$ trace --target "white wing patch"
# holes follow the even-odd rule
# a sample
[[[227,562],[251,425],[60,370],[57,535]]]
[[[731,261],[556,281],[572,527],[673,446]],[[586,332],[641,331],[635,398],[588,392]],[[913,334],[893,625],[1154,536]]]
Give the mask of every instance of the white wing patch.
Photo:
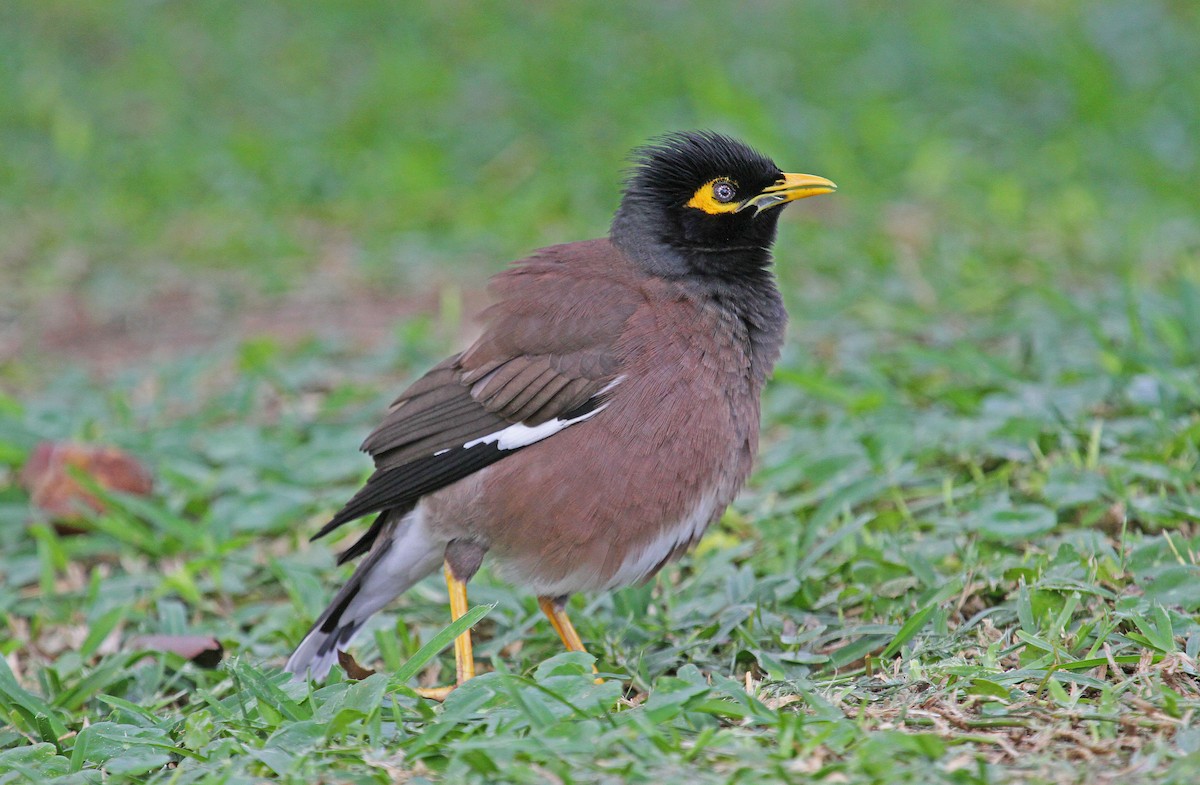
[[[495,443],[500,450],[512,450],[527,446],[542,440],[570,426],[588,419],[602,411],[608,406],[607,402],[578,417],[567,419],[556,418],[535,426],[528,426],[522,423],[513,424],[503,429],[467,442],[462,445],[463,450],[482,444]],[[625,379],[625,375],[620,375],[597,392],[593,400],[609,392]],[[444,450],[434,455],[440,455]]]
[[[467,442],[462,446],[465,450],[481,444],[495,443],[500,450],[510,450],[524,447],[546,438],[572,425],[585,420],[604,410],[608,404],[606,403],[578,417],[570,419],[553,419],[535,426],[528,426],[518,422],[501,430]]]

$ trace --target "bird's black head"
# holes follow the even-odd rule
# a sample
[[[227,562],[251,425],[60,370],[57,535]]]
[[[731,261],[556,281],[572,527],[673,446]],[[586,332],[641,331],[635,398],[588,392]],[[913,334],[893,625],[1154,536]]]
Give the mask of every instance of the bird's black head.
[[[634,152],[634,164],[612,226],[611,239],[634,260],[653,273],[670,277],[697,275],[730,278],[766,267],[770,262],[770,249],[775,237],[779,206],[800,198],[832,191],[837,187],[825,178],[783,173],[773,161],[736,140],[711,132],[684,132],[665,136]]]

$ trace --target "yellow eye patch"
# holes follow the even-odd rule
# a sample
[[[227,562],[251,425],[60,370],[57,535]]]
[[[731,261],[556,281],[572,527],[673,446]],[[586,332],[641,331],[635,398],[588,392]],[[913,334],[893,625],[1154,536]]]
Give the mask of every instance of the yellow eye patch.
[[[697,190],[685,206],[701,210],[710,214],[733,213],[739,208],[739,203],[736,198],[736,184],[726,178],[717,178],[706,183]],[[728,188],[729,198],[723,200],[718,198],[717,187],[724,191]]]

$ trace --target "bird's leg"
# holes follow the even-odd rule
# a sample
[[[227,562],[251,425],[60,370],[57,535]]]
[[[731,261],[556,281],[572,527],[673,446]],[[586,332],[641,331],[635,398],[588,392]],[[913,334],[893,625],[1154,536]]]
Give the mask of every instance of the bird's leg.
[[[458,685],[475,676],[475,666],[470,628],[455,638],[456,681]],[[456,621],[468,611],[468,604],[466,583],[457,579],[449,565],[445,565],[445,572],[450,601],[452,621]]]
[[[476,675],[470,628],[455,638],[456,684],[442,687],[422,688],[415,690],[419,695],[429,699],[443,701],[453,689]],[[457,620],[468,611],[466,582],[457,578],[449,562],[444,565],[445,576],[448,589],[452,622]]]
[[[546,616],[568,651],[587,653],[585,646],[570,620],[565,608],[565,598],[556,598],[541,596],[538,600],[539,607]],[[604,683],[602,679],[596,678],[595,683],[599,684]],[[598,674],[598,669],[593,664],[593,672]]]
[[[587,652],[580,637],[574,628],[566,612],[564,598],[554,598],[542,596],[538,598],[539,607],[546,616],[568,651]]]

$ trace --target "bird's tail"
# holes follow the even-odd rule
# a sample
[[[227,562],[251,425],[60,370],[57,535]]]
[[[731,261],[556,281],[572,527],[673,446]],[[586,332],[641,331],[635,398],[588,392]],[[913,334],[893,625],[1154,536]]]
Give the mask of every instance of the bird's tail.
[[[431,536],[424,522],[421,507],[402,516],[391,513],[383,513],[393,517],[385,522],[368,555],[313,626],[288,660],[284,669],[302,679],[307,674],[318,680],[323,680],[336,660],[338,651],[346,646],[369,618],[418,581],[436,570],[443,557],[446,543]]]

